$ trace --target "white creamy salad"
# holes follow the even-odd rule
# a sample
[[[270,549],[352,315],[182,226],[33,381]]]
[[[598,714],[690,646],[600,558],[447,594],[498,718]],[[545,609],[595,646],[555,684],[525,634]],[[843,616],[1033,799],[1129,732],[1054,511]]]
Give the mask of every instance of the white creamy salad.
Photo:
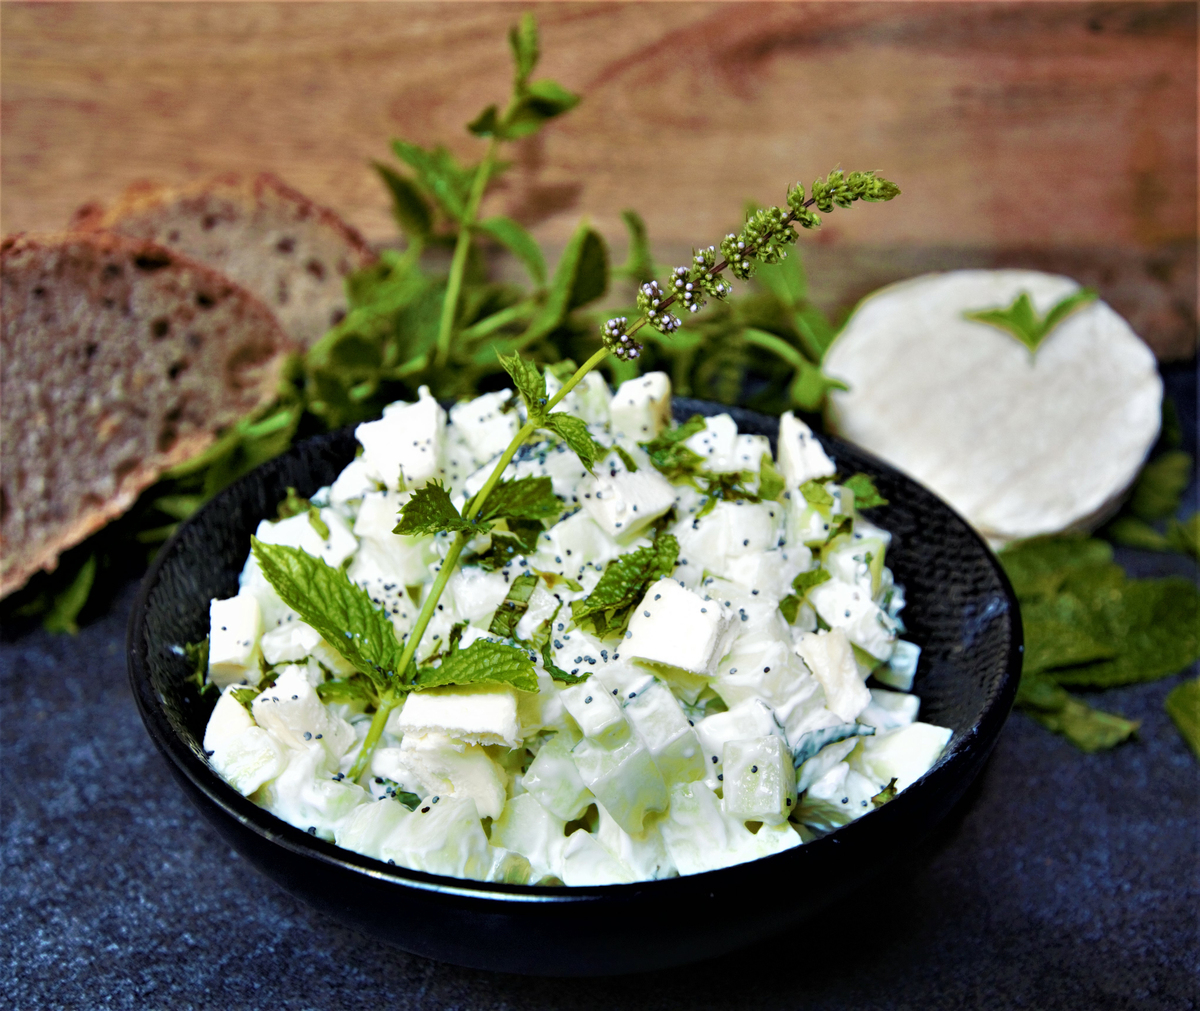
[[[208,678],[222,690],[202,742],[214,769],[234,788],[283,820],[348,849],[415,870],[472,879],[574,886],[630,882],[704,872],[787,850],[860,818],[919,778],[940,757],[952,731],[918,721],[919,699],[910,692],[920,649],[901,638],[903,592],[884,563],[890,535],[857,512],[852,491],[806,426],[789,412],[781,420],[776,458],[764,436],[741,434],[728,414],[697,421],[682,445],[703,459],[702,470],[667,478],[643,446],[670,431],[670,383],[663,373],[646,374],[611,391],[592,373],[562,402],[610,452],[589,474],[573,451],[547,432],[522,447],[504,477],[549,476],[564,512],[536,536],[536,551],[498,556],[486,534],[475,538],[449,582],[415,656],[420,667],[485,638],[520,646],[536,657],[537,693],[498,684],[413,690],[391,714],[363,775],[349,779],[373,716],[369,693],[354,695],[354,667],[280,599],[251,554],[235,597],[211,602]],[[423,388],[418,402],[389,405],[380,420],[357,426],[361,454],[294,516],[258,526],[260,542],[301,548],[365,588],[404,639],[451,543],[447,535],[404,536],[393,533],[399,511],[416,489],[440,480],[457,506],[480,489],[523,421],[523,408],[510,391],[489,393],[445,411]],[[588,599],[608,565],[672,536],[679,546],[674,568],[654,580],[615,630],[573,621],[572,602]]]

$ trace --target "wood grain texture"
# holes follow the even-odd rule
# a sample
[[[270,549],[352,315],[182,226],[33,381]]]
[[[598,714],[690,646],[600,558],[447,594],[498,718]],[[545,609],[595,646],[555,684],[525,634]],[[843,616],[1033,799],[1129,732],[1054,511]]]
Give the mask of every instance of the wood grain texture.
[[[896,278],[915,266],[1014,262],[1065,270],[1094,281],[1164,357],[1190,356],[1196,342],[1196,6],[1188,3],[838,3],[535,4],[543,31],[543,72],[586,96],[580,108],[511,152],[516,164],[504,190],[489,197],[490,210],[521,216],[550,245],[560,244],[583,213],[621,245],[620,209],[638,207],[663,254],[713,240],[737,223],[745,200],[777,201],[787,183],[821,174],[836,164],[883,169],[905,192],[893,204],[833,213],[807,254],[830,302],[861,295],[864,265],[872,281]],[[504,33],[524,5],[463,3],[19,4],[2,5],[2,226],[5,231],[60,227],[80,202],[113,197],[136,178],[178,182],[210,171],[268,169],[340,212],[376,242],[395,236],[386,199],[367,162],[388,156],[388,137],[445,144],[466,158],[479,149],[462,127],[483,105],[505,98],[510,71]]]

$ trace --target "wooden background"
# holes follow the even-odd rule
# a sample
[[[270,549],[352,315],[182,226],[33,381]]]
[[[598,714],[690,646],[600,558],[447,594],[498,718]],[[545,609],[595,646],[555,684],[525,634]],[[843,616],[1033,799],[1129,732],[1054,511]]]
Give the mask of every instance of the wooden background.
[[[543,28],[543,72],[585,96],[584,105],[511,153],[518,166],[490,208],[523,218],[550,245],[560,244],[581,215],[589,215],[620,251],[624,243],[619,211],[634,206],[646,216],[657,252],[674,258],[736,226],[745,200],[777,202],[788,183],[841,166],[879,168],[905,191],[893,204],[833,212],[818,235],[805,239],[805,259],[822,302],[843,306],[881,283],[924,270],[977,265],[1020,265],[1063,271],[1097,286],[1164,358],[1191,357],[1196,348],[1197,50],[1195,3],[834,3],[533,4]],[[366,163],[388,156],[387,140],[398,135],[471,157],[479,145],[462,128],[483,105],[506,98],[510,69],[505,33],[525,3],[4,3],[0,8],[2,109],[0,226],[6,231],[60,228],[79,202],[112,198],[136,178],[176,181],[219,170],[268,168],[343,214],[375,242],[394,240],[386,196]]]

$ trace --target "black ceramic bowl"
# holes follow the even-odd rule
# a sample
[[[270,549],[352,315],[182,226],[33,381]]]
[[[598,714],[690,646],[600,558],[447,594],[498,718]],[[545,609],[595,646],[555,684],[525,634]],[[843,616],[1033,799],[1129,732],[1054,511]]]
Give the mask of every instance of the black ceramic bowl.
[[[209,599],[234,595],[252,534],[261,518],[273,516],[289,485],[306,497],[331,481],[354,456],[355,438],[348,430],[312,439],[260,468],[216,497],[175,535],[149,573],[131,618],[127,648],[132,686],[145,724],[184,790],[233,846],[285,889],[350,926],[418,954],[471,967],[543,975],[615,974],[669,966],[718,955],[790,927],[886,867],[892,858],[926,835],[964,792],[995,742],[1015,694],[1021,659],[1020,621],[1012,590],[988,549],[959,516],[928,491],[848,443],[822,438],[841,473],[867,472],[891,504],[872,517],[894,534],[887,562],[907,591],[906,636],[923,647],[915,688],[922,701],[922,720],[954,729],[948,749],[933,769],[890,803],[826,837],[765,859],[703,874],[635,884],[569,888],[493,884],[442,877],[392,866],[324,842],[258,808],[221,780],[209,767],[200,744],[212,703],[200,700],[178,647],[207,635]],[[777,419],[732,409],[740,429],[776,437]],[[676,399],[676,417],[727,411],[721,405]]]

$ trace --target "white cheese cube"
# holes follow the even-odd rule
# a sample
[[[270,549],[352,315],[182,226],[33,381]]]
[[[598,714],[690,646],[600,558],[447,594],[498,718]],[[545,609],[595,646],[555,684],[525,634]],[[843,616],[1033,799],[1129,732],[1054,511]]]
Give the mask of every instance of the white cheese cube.
[[[836,468],[808,426],[790,411],[781,415],[778,438],[778,466],[788,489],[795,490],[809,480],[833,476],[836,472]]]
[[[610,414],[613,433],[637,442],[649,442],[671,423],[671,383],[665,372],[651,372],[622,383],[610,401]]]
[[[493,859],[491,849],[480,822],[480,816],[471,797],[440,796],[437,803],[430,801],[422,805],[408,817],[402,819],[380,848],[380,858],[416,870],[453,877],[486,880],[491,870]]]
[[[260,648],[259,641],[262,631],[261,611],[257,599],[249,593],[240,593],[233,597],[222,600],[214,599],[210,602],[209,680],[222,689],[231,684],[258,684],[261,674],[258,663]]]
[[[592,371],[586,375],[576,387],[555,406],[582,419],[590,426],[606,426],[610,420],[610,403],[612,395],[602,375],[597,371]],[[562,387],[563,382],[547,370],[546,375],[547,398],[555,396]]]
[[[330,487],[328,492],[329,504],[334,507],[344,507],[368,494],[379,490],[379,482],[372,477],[370,468],[364,457],[358,456],[345,467]]]
[[[381,420],[360,424],[355,431],[356,438],[363,447],[367,473],[393,491],[420,488],[438,474],[442,440],[446,419],[445,413],[427,387],[420,387],[418,401],[414,403],[397,402],[385,407]]]
[[[250,713],[242,703],[226,688],[218,699],[207,723],[202,746],[206,752],[212,753],[222,744],[256,725]]]
[[[739,434],[735,441],[732,459],[737,465],[737,470],[759,472],[764,455],[771,459],[770,441],[766,436],[761,435]]]
[[[731,740],[759,738],[782,733],[770,706],[759,698],[751,697],[724,712],[705,717],[697,723],[695,729],[701,745],[705,772],[705,781],[711,789],[717,789],[721,781],[717,777],[724,774],[722,763],[725,744]]]
[[[270,732],[276,739],[289,748],[303,750],[315,744],[324,750],[334,765],[355,741],[355,732],[348,722],[334,715],[324,706],[309,680],[305,668],[290,664],[277,673],[275,684],[258,695],[252,703],[252,711],[257,724]]]
[[[861,711],[870,703],[871,697],[859,674],[850,642],[844,630],[837,627],[812,633],[802,633],[795,648],[797,653],[803,660],[824,689],[827,707],[845,722],[853,722]]]
[[[480,745],[460,743],[441,733],[431,731],[423,733],[410,732],[404,736],[401,746],[407,765],[415,771],[425,791],[434,796],[468,797],[472,800],[479,817],[500,817],[506,798],[507,776]]]
[[[516,690],[506,685],[475,685],[471,686],[448,686],[409,693],[400,712],[398,727],[402,733],[435,731],[467,744],[500,745],[514,749],[521,743],[521,736],[517,716]]]
[[[287,621],[264,633],[261,640],[261,646],[263,657],[267,663],[272,665],[303,660],[312,654],[322,640],[321,634],[298,618]]]
[[[563,848],[559,875],[565,884],[572,887],[606,884],[626,883],[633,880],[633,873],[592,835],[579,829],[568,837]]]
[[[634,611],[630,621],[626,640],[621,645],[621,655],[679,668],[695,674],[711,676],[733,636],[732,617],[718,600],[706,600],[699,594],[686,589],[670,578],[662,578],[652,585]]]
[[[769,735],[751,739],[725,742],[723,757],[723,805],[728,814],[744,821],[757,821],[773,825],[784,823],[792,812],[796,799],[796,778],[789,749],[779,736]]]
[[[630,550],[634,545],[622,546],[606,533],[586,511],[580,510],[551,527],[539,540],[538,552],[530,559],[530,564],[539,569],[578,579],[586,562],[594,571],[602,570],[606,563]]]
[[[578,724],[584,735],[602,744],[618,744],[628,737],[628,724],[617,702],[603,684],[593,677],[586,681],[573,685],[561,691],[559,696],[566,709]]]
[[[586,480],[582,486],[584,508],[597,524],[611,537],[625,537],[641,529],[673,507],[676,493],[670,483],[655,469],[644,467],[633,473],[621,470],[614,473],[601,471]]]
[[[868,591],[833,578],[809,590],[808,599],[822,619],[832,627],[843,629],[850,641],[878,660],[887,660],[891,654],[896,636],[895,623],[874,603]]]
[[[383,844],[399,827],[406,818],[411,817],[410,812],[399,802],[390,798],[377,801],[364,803],[354,808],[345,820],[335,828],[335,842],[339,846],[380,860]]]
[[[210,764],[217,773],[244,796],[248,796],[279,775],[287,765],[286,751],[264,729],[253,725],[217,743],[210,758]]]
[[[427,578],[427,566],[433,559],[432,538],[401,535],[392,532],[399,521],[400,511],[410,498],[410,494],[385,491],[364,494],[353,528],[355,536],[369,543],[371,553],[379,557],[380,566],[395,576],[398,581],[408,584],[420,583]]]
[[[486,463],[504,451],[515,436],[520,426],[520,418],[515,410],[504,410],[513,396],[511,389],[484,394],[472,400],[458,404],[450,409],[450,419],[462,439],[470,448],[478,466]]]
[[[666,810],[668,800],[666,787],[644,743],[635,735],[611,749],[586,738],[573,748],[572,758],[584,783],[624,829],[631,834],[641,833],[647,812]]]
[[[543,744],[522,780],[524,787],[542,806],[565,822],[580,817],[594,798],[584,783],[570,754],[575,742],[560,733]]]
[[[646,745],[653,761],[667,783],[688,782],[703,778],[705,771],[700,742],[691,724],[669,688],[655,678],[648,678],[640,685],[635,685],[623,695],[624,715]]]
[[[913,723],[918,715],[920,702],[917,696],[900,692],[889,691],[885,689],[870,689],[871,702],[858,717],[858,722],[872,726],[881,731]]]
[[[941,755],[953,734],[951,729],[915,721],[908,725],[878,733],[860,740],[850,760],[852,766],[881,787],[895,777],[897,791],[905,789],[929,770]]]
[[[791,584],[798,574],[809,569],[812,563],[812,553],[804,544],[737,556],[726,556],[722,575],[731,582],[748,591],[758,590],[760,595],[771,600],[775,604],[793,592]]]
[[[655,818],[647,819],[643,832],[635,835],[628,834],[601,804],[597,804],[599,823],[594,837],[624,866],[631,870],[635,880],[655,880],[670,876],[676,871],[667,851]]]
[[[337,779],[327,753],[317,742],[302,750],[291,749],[286,752],[287,766],[274,780],[264,784],[256,795],[256,801],[285,821],[332,842],[338,828],[356,807],[371,800],[367,791],[350,781]]]
[[[561,854],[566,842],[564,831],[566,821],[544,808],[530,792],[508,799],[501,816],[492,824],[490,839],[493,846],[501,846],[524,855],[530,863],[532,880],[537,880],[549,874],[556,874],[561,862]]]
[[[452,603],[459,618],[481,628],[488,628],[497,609],[503,602],[509,592],[510,584],[502,571],[488,572],[477,566],[467,566],[457,570],[449,579],[442,603]]]
[[[342,515],[331,507],[319,510],[319,517],[328,530],[329,536],[325,538],[312,523],[308,514],[304,513],[276,522],[263,520],[257,528],[256,537],[264,543],[298,548],[313,556],[322,560],[331,567],[338,568],[357,548],[357,541]]]
[[[819,780],[810,786],[798,804],[798,819],[807,825],[824,832],[831,831],[859,818],[873,810],[872,798],[879,790],[867,777],[853,770],[845,763],[839,763]]]
[[[712,473],[728,473],[738,471],[742,469],[737,459],[737,427],[730,414],[722,414],[705,419],[705,429],[691,436],[684,442],[685,446],[700,455],[704,460],[703,468]]]
[[[913,643],[898,639],[893,644],[892,652],[886,665],[877,669],[874,673],[876,680],[904,692],[911,691],[920,655],[921,648]]]

